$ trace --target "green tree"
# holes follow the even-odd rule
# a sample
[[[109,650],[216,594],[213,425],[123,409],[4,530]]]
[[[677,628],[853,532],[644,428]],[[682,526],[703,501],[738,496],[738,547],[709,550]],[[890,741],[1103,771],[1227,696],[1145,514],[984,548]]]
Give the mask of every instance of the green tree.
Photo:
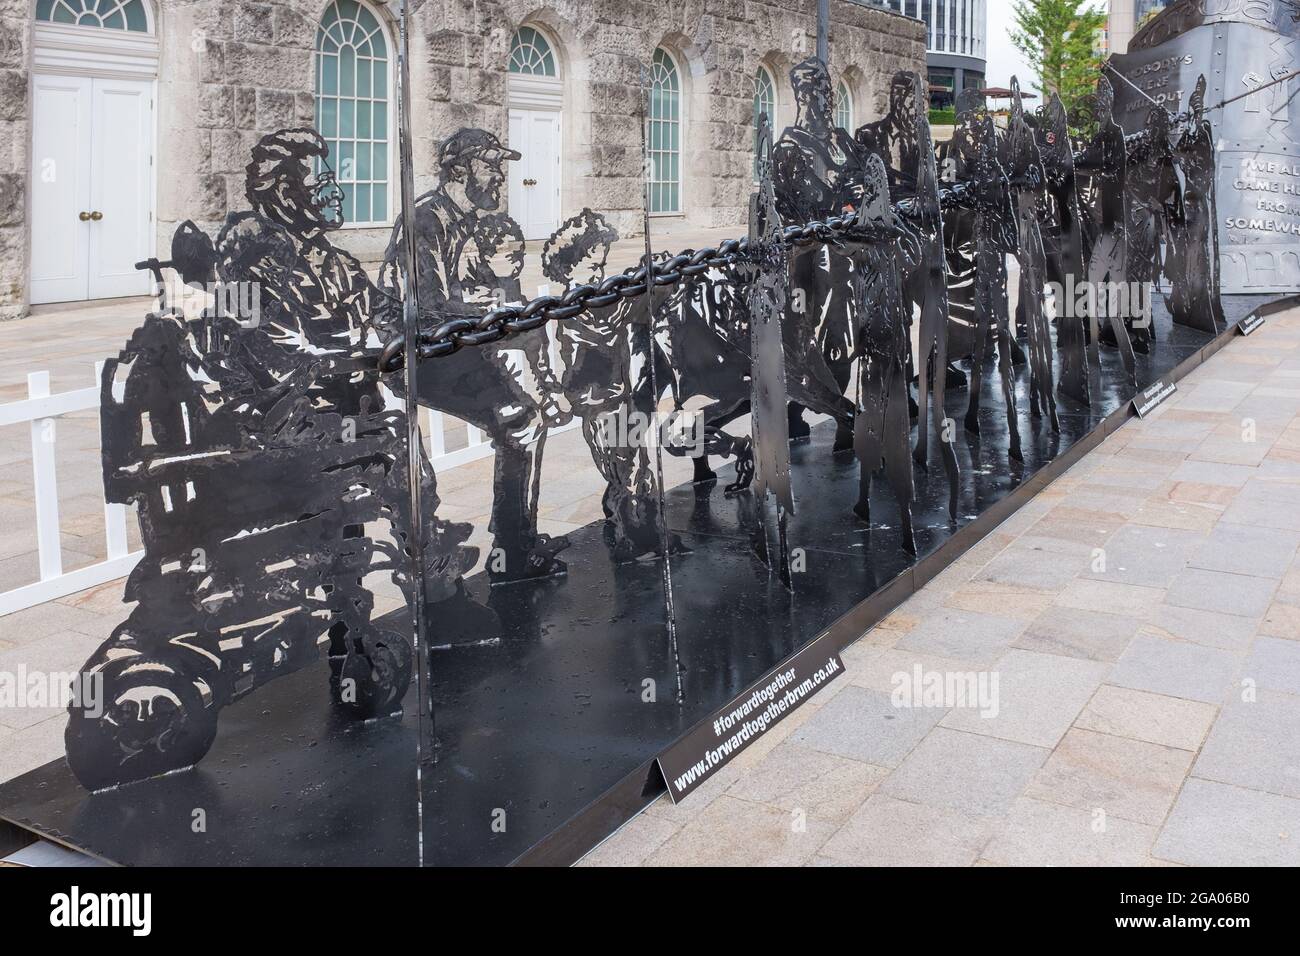
[[[1015,19],[1012,41],[1039,74],[1039,91],[1046,97],[1055,91],[1072,115],[1082,98],[1094,91],[1103,59],[1097,40],[1099,31],[1106,27],[1107,13],[1082,0],[1015,0],[1013,7]]]

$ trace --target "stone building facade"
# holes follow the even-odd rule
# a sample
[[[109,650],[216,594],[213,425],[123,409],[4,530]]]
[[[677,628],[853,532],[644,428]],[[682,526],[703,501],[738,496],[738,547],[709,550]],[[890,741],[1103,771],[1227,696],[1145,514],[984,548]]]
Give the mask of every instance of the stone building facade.
[[[338,56],[332,90],[357,132],[365,109],[367,142],[354,145],[368,167],[343,173],[369,179],[367,225],[352,226],[338,240],[368,263],[382,256],[396,204],[395,1],[378,0],[0,0],[0,318],[24,315],[31,301],[56,301],[66,287],[32,274],[34,260],[69,248],[76,229],[104,227],[102,221],[72,224],[71,214],[85,212],[65,196],[69,176],[48,182],[53,161],[43,155],[67,138],[57,103],[74,103],[78,91],[49,77],[81,77],[94,111],[132,83],[151,83],[148,106],[153,141],[115,165],[94,159],[91,175],[131,179],[147,153],[151,166],[140,200],[149,202],[148,254],[166,258],[171,232],[187,218],[213,231],[230,211],[246,208],[243,168],[258,137],[280,128],[322,123],[322,18],[348,21],[336,36],[360,38],[359,24],[379,23],[381,38],[365,49],[373,72],[366,86],[347,71],[363,69],[355,50]],[[554,208],[542,206],[544,216],[567,217],[586,205],[605,212],[625,236],[639,233],[642,202],[642,85],[655,65],[671,89],[675,190],[662,212],[699,227],[742,224],[752,180],[755,97],[774,110],[778,130],[794,117],[786,73],[815,47],[817,0],[560,0],[541,6],[533,0],[414,0],[411,35],[414,159],[418,192],[435,182],[437,146],[445,136],[464,125],[482,127],[510,142],[518,116],[531,117],[537,106],[559,115],[538,127],[556,173]],[[832,0],[830,63],[843,121],[860,124],[878,116],[894,71],[925,69],[925,28],[921,21],[852,0]],[[130,144],[122,115],[95,113],[91,152]],[[551,75],[518,76],[521,35],[550,51]],[[51,233],[40,221],[54,209],[65,210]],[[109,204],[122,191],[102,184],[95,187]],[[132,16],[136,29],[114,29]],[[84,153],[64,144],[70,161]]]

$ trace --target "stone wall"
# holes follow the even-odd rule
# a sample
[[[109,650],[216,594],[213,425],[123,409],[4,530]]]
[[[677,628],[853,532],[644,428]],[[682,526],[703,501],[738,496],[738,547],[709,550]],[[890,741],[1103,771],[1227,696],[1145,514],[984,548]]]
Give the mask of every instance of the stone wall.
[[[413,143],[417,191],[434,185],[437,144],[461,126],[481,126],[506,139],[508,104],[506,65],[513,31],[522,22],[540,25],[556,43],[565,81],[563,216],[588,206],[606,211],[625,236],[641,231],[640,72],[659,45],[671,50],[684,75],[684,221],[697,227],[743,223],[751,177],[753,78],[760,62],[771,68],[780,89],[777,128],[793,119],[786,71],[815,48],[816,0],[561,0],[542,6],[534,0],[416,0],[412,31]],[[166,257],[172,232],[186,218],[214,232],[230,211],[246,208],[243,170],[256,139],[279,128],[312,124],[314,112],[314,48],[318,20],[330,0],[160,0],[157,5],[160,48],[157,238],[160,257]],[[24,213],[31,136],[28,127],[31,14],[27,0],[0,0],[0,318],[24,312],[28,229]],[[859,122],[874,118],[896,69],[925,69],[923,24],[880,9],[832,0],[831,68],[852,89]],[[388,240],[388,229],[348,229],[338,240],[369,264],[379,259]],[[377,0],[371,4],[392,24],[397,3]]]
[[[28,85],[30,71],[31,27],[27,0],[0,0],[0,321],[25,315],[28,266],[28,180],[30,161],[30,100]]]
[[[754,77],[760,64],[770,67],[780,89],[777,129],[793,119],[787,76],[790,66],[815,50],[816,0],[586,0],[560,0],[539,11],[534,0],[491,0],[469,6],[457,0],[431,1],[421,12],[422,62],[428,73],[424,99],[431,106],[418,151],[428,155],[437,139],[464,125],[482,126],[504,136],[507,122],[506,64],[512,31],[522,22],[543,25],[556,41],[566,76],[564,215],[588,206],[610,212],[623,235],[640,232],[640,75],[658,46],[672,51],[684,80],[684,217],[693,225],[708,227],[742,223],[751,185]],[[924,25],[885,10],[839,0],[832,3],[831,70],[849,85],[857,107],[857,121],[874,118],[897,69],[925,70]]]
[[[254,145],[262,135],[284,128],[312,125],[314,117],[314,48],[318,19],[328,0],[283,0],[267,3],[238,0],[162,0],[159,115],[158,242],[163,255],[176,224],[189,218],[213,233],[229,212],[248,208],[244,192],[244,169]]]

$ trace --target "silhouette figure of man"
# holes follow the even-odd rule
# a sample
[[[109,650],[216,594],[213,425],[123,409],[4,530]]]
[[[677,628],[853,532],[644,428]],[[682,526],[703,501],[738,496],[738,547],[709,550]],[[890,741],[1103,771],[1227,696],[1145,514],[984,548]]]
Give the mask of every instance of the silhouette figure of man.
[[[428,329],[456,316],[479,316],[495,305],[521,298],[518,279],[523,240],[516,224],[501,212],[507,162],[519,159],[521,154],[502,145],[494,134],[480,129],[462,129],[444,141],[439,151],[439,186],[416,199],[414,225],[422,326]],[[495,445],[494,494],[490,527],[495,541],[486,566],[494,583],[562,573],[566,565],[555,555],[569,545],[567,539],[538,534],[528,495],[536,464],[532,442],[558,413],[556,404],[522,385],[518,368],[512,367],[505,348],[473,346],[434,360],[420,377],[419,402],[483,428]],[[397,218],[380,276],[380,287],[397,300],[403,295],[398,264],[406,223]],[[380,331],[381,338],[396,331],[395,326]]]

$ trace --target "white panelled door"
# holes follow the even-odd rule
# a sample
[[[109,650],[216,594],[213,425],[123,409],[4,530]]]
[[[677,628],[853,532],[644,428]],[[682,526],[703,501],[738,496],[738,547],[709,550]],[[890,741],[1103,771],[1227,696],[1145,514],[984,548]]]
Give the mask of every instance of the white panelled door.
[[[91,205],[103,218],[91,222],[89,249],[89,299],[148,294],[151,283],[147,274],[135,269],[135,263],[149,257],[152,196],[152,83],[138,81],[95,79],[92,92]]]
[[[38,74],[33,77],[33,134],[31,302],[42,303],[149,294],[149,274],[134,269],[134,263],[149,257],[152,222],[152,81]]]
[[[560,111],[514,109],[509,110],[509,146],[521,154],[521,160],[510,163],[509,196],[510,215],[520,226],[526,240],[546,239],[558,229],[560,212],[561,148]]]
[[[35,75],[33,79],[33,158],[32,167],[31,302],[36,303],[65,301],[88,298],[89,224],[78,219],[81,212],[90,210],[90,169],[86,159],[90,152],[91,78]]]

